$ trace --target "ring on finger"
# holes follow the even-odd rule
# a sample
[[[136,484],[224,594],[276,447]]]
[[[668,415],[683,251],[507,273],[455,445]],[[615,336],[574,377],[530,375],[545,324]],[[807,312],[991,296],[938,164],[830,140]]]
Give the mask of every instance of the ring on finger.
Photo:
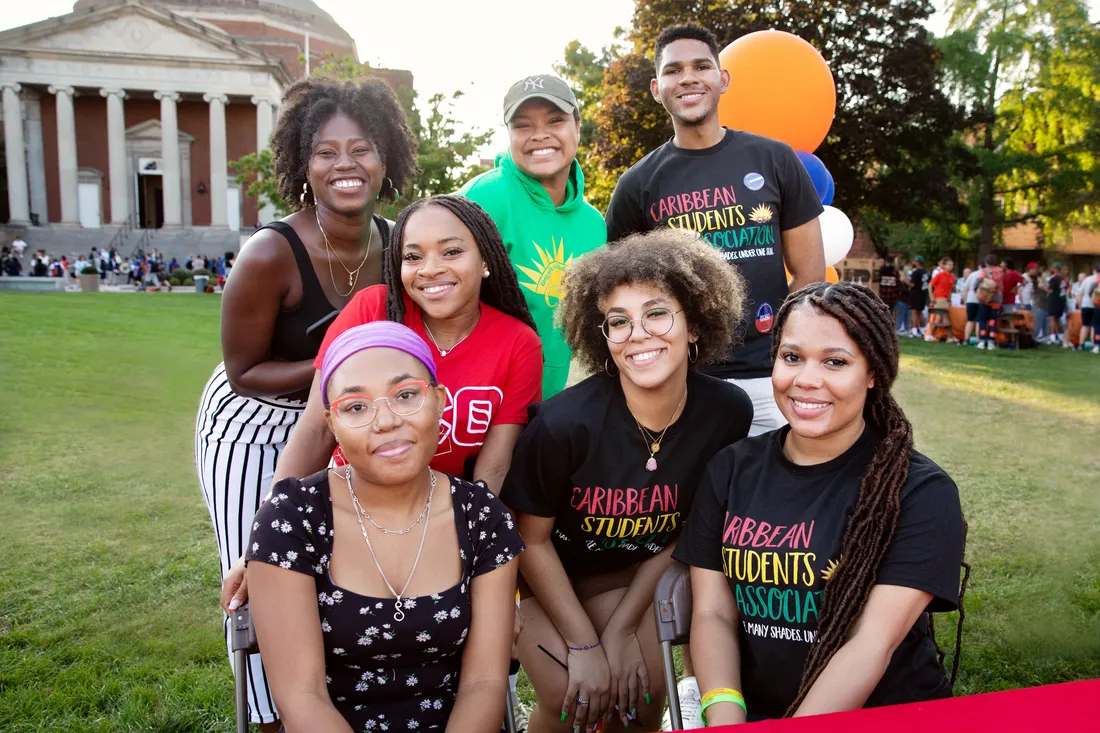
[[[583,699],[579,697],[576,700],[577,705],[587,705],[589,704],[589,700]]]

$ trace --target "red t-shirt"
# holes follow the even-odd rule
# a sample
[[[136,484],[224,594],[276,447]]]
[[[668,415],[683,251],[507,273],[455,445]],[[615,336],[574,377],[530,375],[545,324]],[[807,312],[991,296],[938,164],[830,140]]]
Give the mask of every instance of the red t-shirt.
[[[501,424],[527,424],[527,406],[541,400],[541,385],[543,369],[541,342],[533,330],[518,320],[482,302],[481,315],[474,331],[443,358],[424,328],[421,311],[405,293],[405,324],[428,344],[436,364],[438,380],[447,390],[447,404],[441,421],[442,429],[437,454],[430,465],[437,470],[468,479],[472,471],[472,459],[477,455],[491,426]],[[350,328],[370,322],[386,320],[386,285],[375,285],[358,292],[329,327],[314,363],[319,370],[328,347],[337,336]],[[466,462],[470,460],[470,471],[466,470]]]
[[[950,298],[956,279],[952,273],[942,269],[931,281],[931,285],[934,299],[950,299]]]
[[[1020,273],[1014,270],[1009,270],[1004,276],[1003,284],[1004,294],[1003,292],[1004,304],[1015,304],[1017,288],[1023,283],[1024,279]]]

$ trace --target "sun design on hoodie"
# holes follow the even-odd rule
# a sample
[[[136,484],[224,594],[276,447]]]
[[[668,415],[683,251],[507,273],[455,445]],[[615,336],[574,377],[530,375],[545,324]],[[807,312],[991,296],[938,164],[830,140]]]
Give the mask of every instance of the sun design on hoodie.
[[[561,281],[567,266],[572,261],[572,255],[566,258],[563,238],[555,243],[552,236],[549,251],[543,249],[538,243],[532,242],[540,257],[532,258],[533,270],[516,263],[516,268],[528,277],[530,281],[520,281],[521,285],[535,293],[544,296],[546,304],[551,307],[556,306],[561,296]]]

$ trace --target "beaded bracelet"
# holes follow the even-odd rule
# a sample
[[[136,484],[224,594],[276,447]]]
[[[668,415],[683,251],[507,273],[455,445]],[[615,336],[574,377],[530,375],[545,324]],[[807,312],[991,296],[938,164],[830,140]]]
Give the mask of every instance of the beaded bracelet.
[[[568,651],[585,651],[589,650],[594,649],[601,646],[601,642],[598,641],[592,645],[586,645],[581,647],[577,647],[567,646]]]
[[[711,705],[714,704],[730,702],[739,705],[747,713],[747,707],[741,693],[730,688],[719,688],[707,692],[703,697],[700,712],[700,717],[705,727],[708,725],[705,714],[705,710]]]

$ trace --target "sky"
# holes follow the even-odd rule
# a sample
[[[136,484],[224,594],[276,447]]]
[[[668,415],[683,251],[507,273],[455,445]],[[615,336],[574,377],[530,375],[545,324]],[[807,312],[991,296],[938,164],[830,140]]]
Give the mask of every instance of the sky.
[[[575,38],[594,50],[611,42],[616,26],[629,27],[634,5],[633,0],[556,0],[552,5],[534,6],[513,5],[502,0],[314,0],[354,37],[361,59],[376,66],[407,69],[413,73],[415,87],[423,101],[435,93],[465,92],[454,108],[454,116],[466,128],[496,131],[492,146],[481,152],[487,157],[507,144],[501,116],[503,96],[511,84],[527,75],[552,72],[552,65],[561,61],[565,46]],[[6,6],[0,16],[0,31],[71,12],[73,0],[37,0],[31,3],[0,0]],[[946,15],[939,11],[927,24],[933,32],[942,33],[946,25]],[[1092,20],[1100,22],[1100,0],[1089,0]],[[946,0],[935,0],[936,8],[943,8]],[[515,7],[531,8],[520,13]]]

